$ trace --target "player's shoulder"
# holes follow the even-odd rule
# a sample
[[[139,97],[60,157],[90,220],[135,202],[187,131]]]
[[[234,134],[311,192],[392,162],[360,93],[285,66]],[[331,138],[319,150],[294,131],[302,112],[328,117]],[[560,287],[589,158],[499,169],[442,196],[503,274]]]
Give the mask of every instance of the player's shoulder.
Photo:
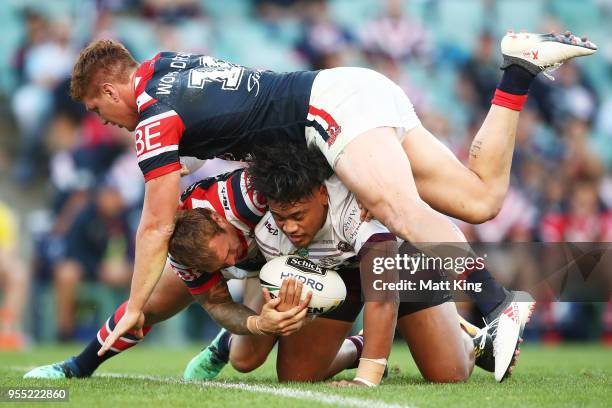
[[[213,192],[214,187],[217,187],[219,183],[233,180],[234,178],[239,179],[244,176],[245,168],[241,168],[233,171],[206,178],[195,182],[186,188],[181,195],[180,200],[183,205],[186,209],[195,208],[198,200],[209,199],[211,198],[218,199],[218,193],[216,190]]]
[[[342,182],[335,174],[324,182],[328,193],[329,208],[332,216],[332,221],[336,227],[340,228],[343,235],[345,235],[355,228],[358,228],[360,220],[360,210],[355,196]]]
[[[334,173],[332,176],[325,180],[324,184],[327,190],[330,202],[345,202],[354,199],[354,195]]]
[[[256,242],[262,254],[268,259],[272,258],[281,254],[280,246],[282,237],[284,236],[276,224],[271,213],[267,212],[255,227],[254,232]]]

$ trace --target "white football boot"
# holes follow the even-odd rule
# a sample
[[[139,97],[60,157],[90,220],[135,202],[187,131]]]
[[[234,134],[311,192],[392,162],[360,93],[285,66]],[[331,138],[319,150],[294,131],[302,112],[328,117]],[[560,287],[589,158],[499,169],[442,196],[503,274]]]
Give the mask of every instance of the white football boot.
[[[501,42],[501,48],[504,59],[502,69],[514,64],[519,65],[535,75],[541,72],[550,79],[554,80],[551,73],[567,60],[577,57],[591,55],[597,51],[597,46],[585,37],[580,38],[575,36],[569,31],[563,34],[543,34],[509,31],[503,38]]]
[[[510,375],[520,352],[519,347],[523,340],[522,336],[525,326],[529,321],[535,308],[535,302],[531,295],[525,292],[515,291],[511,291],[504,302],[500,305],[487,316],[485,317],[486,329],[493,339],[493,353],[495,361],[494,374],[496,381],[501,382]]]

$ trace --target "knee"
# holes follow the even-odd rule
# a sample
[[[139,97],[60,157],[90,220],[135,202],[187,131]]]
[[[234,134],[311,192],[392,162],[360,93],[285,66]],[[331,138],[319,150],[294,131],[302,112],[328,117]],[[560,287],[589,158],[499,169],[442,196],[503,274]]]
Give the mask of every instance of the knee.
[[[490,195],[483,198],[474,206],[467,219],[463,220],[472,224],[480,224],[491,220],[497,216],[501,210],[503,202],[503,197],[498,197]]]
[[[469,358],[466,357],[452,364],[445,364],[434,370],[427,372],[422,372],[423,376],[427,381],[435,383],[453,383],[466,381],[470,377],[472,369],[470,363]]]
[[[247,373],[252,371],[256,369],[262,365],[264,361],[256,357],[246,357],[238,359],[230,356],[230,362],[233,368],[237,371],[241,373]]]

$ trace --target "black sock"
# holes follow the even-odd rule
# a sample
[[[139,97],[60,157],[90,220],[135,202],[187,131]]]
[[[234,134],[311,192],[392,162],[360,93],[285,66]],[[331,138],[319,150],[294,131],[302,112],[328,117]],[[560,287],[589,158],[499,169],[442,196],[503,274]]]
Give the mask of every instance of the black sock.
[[[219,343],[219,345],[217,348],[218,352],[218,356],[224,359],[224,361],[228,361],[229,359],[231,341],[232,333],[226,330],[221,336]]]
[[[535,75],[534,75],[524,68],[516,64],[512,64],[505,69],[501,80],[497,88],[504,92],[516,95],[526,95],[532,82],[535,78]]]
[[[102,347],[96,338],[91,341],[81,353],[72,360],[77,366],[78,373],[76,373],[78,377],[90,377],[96,369],[106,360],[113,357],[119,353],[109,350],[102,356],[98,356],[97,352]]]
[[[506,299],[507,292],[493,277],[486,268],[482,269],[475,269],[469,273],[466,279],[468,283],[480,284],[481,290],[480,292],[470,290],[466,291],[474,302],[484,318]]]

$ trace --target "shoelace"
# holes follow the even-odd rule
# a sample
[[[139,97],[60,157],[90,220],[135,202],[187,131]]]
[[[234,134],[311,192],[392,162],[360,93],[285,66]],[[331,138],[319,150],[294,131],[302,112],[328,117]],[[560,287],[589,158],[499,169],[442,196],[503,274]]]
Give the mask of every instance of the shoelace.
[[[543,69],[542,74],[547,78],[552,81],[556,80],[555,79],[552,75],[552,73],[558,69],[562,64],[563,66],[563,62],[559,62]]]
[[[491,335],[493,341],[495,341],[497,334],[499,319],[499,317],[497,317],[489,324],[487,324],[486,319],[483,318],[485,325],[482,330]],[[486,343],[486,335],[481,339],[481,344],[483,348]],[[493,355],[495,356],[497,354],[497,350],[494,346],[493,351]],[[491,329],[490,334],[489,332]]]
[[[486,345],[486,341],[489,327],[488,325],[485,325],[474,338],[476,340],[479,335],[480,337],[479,343],[476,347],[480,350],[484,349]]]

